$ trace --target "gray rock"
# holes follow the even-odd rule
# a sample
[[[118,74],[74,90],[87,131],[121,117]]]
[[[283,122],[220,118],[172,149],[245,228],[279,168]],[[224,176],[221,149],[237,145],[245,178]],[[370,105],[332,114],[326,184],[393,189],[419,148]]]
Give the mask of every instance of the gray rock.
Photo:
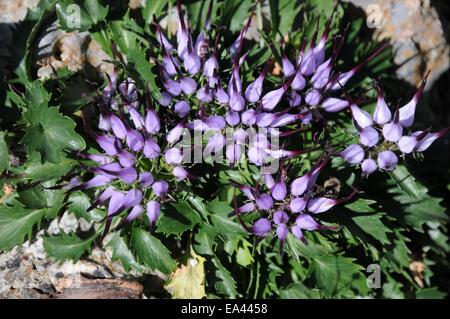
[[[431,5],[429,0],[345,0],[364,10],[367,16],[367,26],[375,31],[373,37],[379,40],[389,39],[395,54],[394,61],[399,67],[396,72],[398,77],[414,86],[418,86],[427,70],[431,70],[425,90],[430,89],[432,85],[449,67],[449,58],[450,48],[445,38],[443,27],[436,9]]]

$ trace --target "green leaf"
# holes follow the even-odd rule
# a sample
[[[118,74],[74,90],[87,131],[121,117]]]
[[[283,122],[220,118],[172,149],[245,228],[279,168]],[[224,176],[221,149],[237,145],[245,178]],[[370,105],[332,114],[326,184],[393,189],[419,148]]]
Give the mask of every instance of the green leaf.
[[[180,203],[164,205],[163,208],[163,215],[159,218],[157,232],[161,232],[167,235],[174,234],[181,234],[186,231],[193,229],[193,227],[201,221],[200,217],[195,210],[190,207],[186,202],[180,202]]]
[[[61,232],[59,236],[45,237],[43,244],[46,252],[50,257],[54,257],[58,261],[62,262],[66,260],[73,259],[73,263],[76,263],[79,258],[86,252],[89,254],[91,253],[91,248],[93,240],[95,235],[91,237],[84,239],[78,237],[75,233],[67,234],[61,228]]]
[[[250,15],[250,10],[254,4],[251,0],[226,0],[223,5],[223,13],[224,21],[225,25],[229,25],[229,30],[232,32],[236,32],[241,30],[244,26],[246,20]]]
[[[408,171],[406,167],[402,165],[398,165],[391,175],[392,180],[394,183],[394,187],[388,189],[388,192],[394,194],[394,199],[402,205],[402,211],[398,213],[398,218],[405,220],[407,224],[411,226],[416,230],[420,232],[424,232],[423,227],[423,223],[435,222],[445,224],[449,219],[445,209],[440,203],[443,199],[430,196],[428,193],[428,189],[417,181]]]
[[[101,213],[94,209],[89,212],[87,210],[91,205],[91,200],[88,195],[82,192],[75,192],[71,194],[68,200],[69,205],[67,207],[68,212],[74,214],[78,218],[84,218],[87,222],[96,221],[100,221],[104,217]]]
[[[401,165],[397,165],[394,171],[392,171],[391,176],[393,179],[403,191],[407,193],[410,197],[414,197],[418,199],[424,196],[427,190],[421,185],[417,183],[415,178],[410,174],[405,166]]]
[[[271,16],[272,32],[274,36],[278,32],[283,37],[287,32],[291,30],[294,21],[297,15],[301,11],[302,6],[295,1],[287,0],[272,0],[269,1]]]
[[[243,238],[242,237],[241,243],[242,241],[242,245],[237,248],[236,257],[236,262],[240,265],[244,267],[246,267],[251,264],[252,264],[254,260],[251,253],[249,249],[253,245],[248,242],[248,241]]]
[[[139,87],[143,89],[148,85],[150,92],[155,99],[161,99],[160,89],[156,84],[155,80],[156,76],[151,70],[154,64],[149,62],[146,58],[145,52],[140,49],[136,43],[132,48],[129,48],[127,57],[128,61],[127,68],[131,75],[137,82]]]
[[[419,299],[443,299],[446,297],[447,293],[440,291],[439,291],[437,287],[432,287],[428,288],[423,288],[421,289],[416,291],[416,298]]]
[[[155,15],[157,19],[161,14],[163,11],[164,7],[168,4],[169,0],[155,0],[151,1],[147,0],[146,2],[145,0],[145,6],[142,10],[142,14],[144,19],[146,22],[146,24],[151,24],[152,21],[153,23],[153,15]]]
[[[216,236],[214,228],[208,224],[202,224],[194,234],[194,248],[199,254],[212,256],[214,254],[213,250],[214,240]]]
[[[43,104],[47,105],[51,97],[51,94],[47,92],[42,83],[42,82],[38,81],[34,81],[28,86],[24,96],[24,100],[29,109],[30,109],[34,106],[38,106]],[[33,114],[33,117],[37,117],[40,116],[39,111],[35,113],[37,114]],[[31,109],[34,110],[39,110],[37,109]]]
[[[84,2],[84,6],[86,10],[91,18],[93,24],[97,24],[99,21],[103,21],[106,17],[108,12],[108,6],[104,7],[100,4],[98,0],[85,0]]]
[[[299,239],[290,233],[289,233],[286,239],[285,248],[288,253],[296,260],[300,260],[300,257],[306,257],[310,258],[315,257],[319,257],[327,254],[333,252],[333,250],[328,249],[324,246],[310,241],[308,245],[306,245]]]
[[[318,288],[322,289],[327,296],[337,297],[341,295],[345,295],[352,285],[352,282],[359,277],[362,276],[361,272],[364,268],[354,263],[355,259],[353,258],[349,258],[337,255],[327,255],[319,257],[313,258],[309,271],[309,275],[313,277]]]
[[[139,272],[144,271],[144,267],[137,262],[131,250],[128,246],[123,237],[120,236],[119,232],[115,232],[111,239],[106,246],[112,246],[113,250],[112,260],[120,260],[121,263],[125,271],[128,272],[131,268]]]
[[[401,289],[402,286],[403,288],[403,283],[393,280],[392,278],[388,277],[389,278],[389,282],[387,282],[382,285],[383,293],[383,297],[390,299],[403,299],[405,298],[404,294]]]
[[[98,0],[86,0],[83,2],[75,0],[64,0],[56,4],[56,13],[62,29],[67,32],[80,31],[86,31],[90,29],[92,25],[96,25],[99,21],[104,21],[108,12],[108,6],[104,7],[100,4]]]
[[[216,197],[212,202],[208,203],[207,208],[211,213],[211,220],[215,230],[217,233],[227,238],[236,234],[243,235],[248,235],[248,234],[239,223],[235,221],[236,217],[228,217],[227,214],[235,210],[226,202],[219,201]]]
[[[67,32],[80,31],[80,32],[89,30],[92,25],[92,20],[88,13],[85,9],[81,2],[81,1],[66,0],[60,2],[56,4],[56,12],[61,29]]]
[[[295,283],[290,287],[284,290],[280,291],[280,298],[285,299],[319,299],[321,298],[319,289],[312,289],[303,285],[302,283]]]
[[[236,298],[237,292],[236,288],[236,284],[234,280],[229,271],[225,268],[217,257],[213,257],[211,261],[215,269],[213,270],[216,278],[214,281],[214,286],[217,291],[227,296],[227,298],[234,299]]]
[[[76,161],[66,157],[61,158],[61,161],[57,163],[44,162],[42,165],[39,153],[33,153],[38,156],[31,155],[30,160],[25,163],[25,170],[26,178],[32,179],[41,180],[42,182],[58,178],[68,173],[77,163]]]
[[[379,212],[378,213],[369,205],[376,203],[375,201],[361,198],[356,201],[351,203],[344,206],[354,212],[359,213],[355,216],[351,216],[351,218],[356,225],[360,227],[363,231],[367,233],[377,240],[384,244],[390,244],[390,240],[388,238],[386,234],[393,232],[388,227],[384,225],[380,219],[387,214]]]
[[[85,148],[85,143],[82,137],[74,132],[75,123],[69,118],[59,113],[58,107],[49,107],[44,103],[36,107],[31,107],[24,115],[25,120],[30,124],[27,128],[24,136],[20,142],[26,144],[27,150],[30,154],[37,150],[41,155],[42,162],[48,161],[56,164],[61,162],[63,150],[79,150]]]
[[[0,130],[0,173],[1,173],[9,168],[9,160],[8,147],[4,139],[4,132],[1,132]]]
[[[16,201],[11,202],[15,206],[6,206],[6,204],[0,205],[0,251],[9,250],[16,245],[21,245],[24,241],[26,235],[30,240],[33,228],[36,224],[40,227],[40,223],[46,212],[46,209],[27,209],[23,207],[23,205]]]
[[[174,260],[170,257],[170,253],[167,249],[156,237],[152,236],[146,231],[142,229],[136,228],[133,231],[131,242],[134,252],[137,257],[139,261],[145,264],[150,267],[153,271],[157,269],[164,273],[169,274],[176,268],[176,264]]]

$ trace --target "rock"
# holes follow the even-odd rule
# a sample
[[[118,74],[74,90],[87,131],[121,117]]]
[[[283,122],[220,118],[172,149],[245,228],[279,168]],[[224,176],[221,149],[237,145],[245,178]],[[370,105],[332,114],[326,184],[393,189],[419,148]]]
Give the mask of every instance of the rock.
[[[114,65],[102,61],[111,59],[101,48],[97,41],[92,39],[88,32],[74,32],[68,33],[62,30],[58,29],[58,22],[55,21],[42,31],[41,36],[36,39],[36,53],[34,57],[34,61],[38,66],[37,74],[39,79],[43,80],[52,76],[51,65],[56,69],[67,67],[71,71],[81,71],[85,72],[93,70],[96,70],[98,74],[85,74],[89,78],[103,78],[105,73],[112,75],[114,70]]]
[[[84,233],[95,226],[81,219],[77,220],[74,215],[65,212],[59,222],[56,218],[47,228],[37,232],[34,242],[26,241],[21,248],[15,247],[10,251],[0,254],[0,298],[24,299],[49,298],[105,298],[142,298],[152,296],[152,293],[164,296],[169,296],[163,285],[168,279],[166,275],[148,270],[141,273],[132,270],[126,272],[119,261],[112,261],[112,247],[94,248],[89,256],[80,258],[75,264],[70,260],[60,263],[55,262],[52,258],[48,258],[43,245],[43,237],[49,234],[56,235],[62,229],[66,232]],[[104,238],[105,245],[110,239],[111,233]],[[149,276],[160,279],[149,281]],[[150,288],[146,284],[157,285],[159,286]],[[143,294],[144,288],[147,293]]]
[[[396,72],[398,77],[414,86],[418,86],[427,70],[432,69],[425,90],[430,89],[432,85],[449,67],[449,58],[450,48],[445,39],[443,27],[436,9],[430,5],[430,0],[344,0],[364,9],[367,16],[367,26],[374,30],[373,37],[378,40],[389,39],[395,54],[394,62],[399,66]]]
[[[24,19],[27,13],[27,9],[35,7],[39,2],[39,0],[2,0],[0,3],[0,23],[13,23],[21,21]]]

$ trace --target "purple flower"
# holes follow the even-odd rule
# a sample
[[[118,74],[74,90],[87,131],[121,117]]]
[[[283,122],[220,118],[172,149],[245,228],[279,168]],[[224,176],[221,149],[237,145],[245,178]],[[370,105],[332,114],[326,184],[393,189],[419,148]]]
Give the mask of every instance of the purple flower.
[[[422,152],[426,150],[436,139],[442,136],[450,131],[450,127],[436,133],[429,133],[427,134],[417,143],[416,148],[417,151]]]
[[[290,203],[290,208],[292,212],[297,213],[298,213],[304,210],[308,202],[308,199],[304,197],[297,197],[293,199],[292,199]]]
[[[416,106],[418,102],[420,96],[424,88],[430,71],[428,71],[423,80],[419,88],[414,96],[411,100],[411,101],[399,109],[399,120],[400,124],[404,127],[409,127],[413,124],[414,120]]]
[[[154,192],[156,196],[160,197],[164,197],[164,196],[168,191],[169,186],[167,182],[163,180],[159,180],[155,182],[154,182],[152,186],[153,192]]]
[[[194,178],[194,176],[192,175],[186,170],[182,167],[180,166],[178,166],[174,168],[172,172],[175,177],[177,177],[178,180],[181,180],[189,178]]]
[[[194,92],[197,88],[197,84],[194,79],[186,77],[181,74],[180,75],[180,87],[183,92],[188,95]]]
[[[177,148],[173,147],[175,148],[170,148],[165,154],[165,160],[168,164],[173,165],[179,164],[181,163],[183,158],[183,154],[181,150]]]
[[[208,103],[212,102],[212,93],[207,84],[206,86],[202,87],[197,93],[196,97],[203,102]]]
[[[129,148],[134,151],[137,152],[141,150],[143,148],[144,144],[144,139],[142,135],[138,132],[129,128],[127,130],[126,142]]]
[[[183,118],[190,112],[190,107],[188,102],[183,100],[177,102],[174,107],[174,112],[178,117]]]
[[[317,90],[312,90],[308,92],[305,97],[305,102],[309,105],[313,106],[319,104],[321,97],[321,95],[319,91]]]
[[[172,100],[172,96],[166,92],[164,91],[162,92],[161,93],[162,99],[157,101],[159,102],[158,103],[163,106],[169,106],[171,104]]]
[[[271,190],[272,196],[275,200],[282,200],[286,197],[287,193],[287,191],[286,184],[283,182],[277,182],[273,187]]]
[[[139,177],[138,184],[140,186],[146,188],[150,186],[153,182],[154,181],[153,176],[150,172],[142,172]]]
[[[150,159],[152,159],[158,157],[161,151],[160,146],[156,143],[152,137],[148,136],[145,141],[144,143],[144,147],[143,151],[145,156]]]
[[[281,210],[274,213],[274,215],[273,220],[274,218],[274,223],[277,225],[285,224],[288,222],[289,218],[288,214],[285,211]]]
[[[265,236],[272,230],[271,223],[267,218],[259,218],[254,224],[252,228],[254,234],[261,236]]]
[[[226,126],[226,122],[222,116],[214,115],[212,116],[211,116],[203,118],[203,120],[208,126],[210,128],[214,130],[221,130],[225,128]]]
[[[364,151],[363,149],[360,145],[356,144],[351,144],[344,150],[338,153],[344,160],[351,164],[355,164],[359,163],[363,160],[364,156]]]
[[[257,204],[260,209],[264,210],[268,210],[272,208],[273,206],[273,201],[272,197],[268,194],[265,193],[255,198]]]
[[[262,106],[264,110],[268,110],[269,111],[273,110],[280,101],[283,96],[285,92],[284,86],[280,88],[272,91],[265,94],[262,99]]]
[[[160,205],[157,201],[153,200],[150,200],[147,204],[147,215],[149,219],[151,225],[155,225],[154,224],[158,218],[161,210]]]
[[[256,123],[256,116],[257,112],[253,109],[249,109],[245,111],[244,111],[241,116],[242,123],[248,125],[252,125]]]
[[[145,119],[145,127],[148,133],[149,132],[150,134],[154,134],[158,132],[160,132],[159,131],[161,127],[159,118],[156,113],[152,108],[148,108],[147,111],[147,113]]]
[[[218,101],[219,104],[228,104],[229,102],[229,97],[225,91],[223,90],[220,79],[218,85],[216,92],[215,90],[215,96]]]
[[[363,176],[373,173],[377,168],[377,166],[376,162],[372,159],[369,158],[369,159],[364,160],[361,165],[362,173]]]
[[[378,143],[379,139],[379,135],[377,131],[377,130],[370,126],[368,126],[362,129],[359,128],[359,133],[360,137],[359,142],[363,145],[370,147],[374,146]]]
[[[294,74],[295,70],[295,68],[294,66],[289,60],[286,56],[284,50],[280,47],[281,52],[282,56],[281,55],[282,61],[282,70],[285,76],[288,77]]]
[[[299,228],[311,231],[321,229],[321,225],[320,225],[316,222],[314,220],[310,215],[306,214],[301,214],[297,216],[296,220],[296,224]]]
[[[179,140],[182,135],[184,127],[184,121],[182,121],[179,123],[167,133],[166,140],[170,143],[175,143]]]
[[[379,152],[377,163],[378,161],[378,165],[381,169],[388,170],[393,170],[397,164],[398,163],[398,159],[396,155],[391,151],[387,150],[380,153]]]
[[[364,128],[373,124],[373,120],[369,113],[359,108],[356,104],[352,103],[350,106],[351,111],[353,117],[358,124],[361,128]]]
[[[348,101],[339,99],[337,98],[329,97],[322,101],[321,106],[325,111],[330,112],[338,112],[345,108],[349,105]]]
[[[396,142],[402,137],[403,129],[402,125],[399,122],[399,112],[396,112],[394,116],[394,120],[392,122],[388,123],[383,126],[382,133],[386,140],[390,141],[391,142]]]
[[[384,99],[381,87],[377,86],[378,92],[378,97],[376,106],[374,112],[373,116],[373,120],[378,124],[381,125],[386,123],[390,121],[391,117],[391,112]]]
[[[240,122],[240,118],[239,113],[231,110],[230,109],[227,113],[226,118],[226,122],[231,126],[235,126],[239,124]]]

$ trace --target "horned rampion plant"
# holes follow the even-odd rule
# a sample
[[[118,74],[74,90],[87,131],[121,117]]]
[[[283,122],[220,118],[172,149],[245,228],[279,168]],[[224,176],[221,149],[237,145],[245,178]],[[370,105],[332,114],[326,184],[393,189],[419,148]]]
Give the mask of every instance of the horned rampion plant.
[[[36,24],[30,32],[22,62],[8,79],[2,114],[0,147],[3,193],[0,208],[0,251],[37,239],[34,234],[68,213],[91,224],[89,231],[67,233],[61,230],[59,235],[43,234],[46,253],[60,262],[87,257],[93,249],[112,249],[112,259],[120,261],[125,271],[141,273],[157,270],[168,275],[174,297],[265,298],[444,298],[445,282],[438,279],[432,267],[448,259],[447,215],[441,197],[434,197],[410,168],[424,161],[427,152],[445,146],[440,143],[449,128],[428,128],[425,120],[417,122],[416,109],[428,107],[419,103],[430,71],[425,72],[418,86],[401,95],[391,84],[395,76],[390,45],[362,38],[365,21],[347,14],[348,5],[330,1],[259,1],[251,0],[145,1],[145,5],[132,9],[120,4],[87,0],[43,1],[24,18]],[[102,62],[113,66],[113,71],[93,79],[87,72],[55,68],[48,79],[36,79],[37,36],[45,23],[56,20],[58,28],[68,32],[87,31],[110,57]],[[424,272],[410,272],[412,262],[422,262],[426,267]],[[176,289],[176,283],[194,285],[188,289]],[[191,273],[176,270],[201,265]],[[196,280],[179,280],[191,274]],[[74,11],[81,19],[74,24]]]

